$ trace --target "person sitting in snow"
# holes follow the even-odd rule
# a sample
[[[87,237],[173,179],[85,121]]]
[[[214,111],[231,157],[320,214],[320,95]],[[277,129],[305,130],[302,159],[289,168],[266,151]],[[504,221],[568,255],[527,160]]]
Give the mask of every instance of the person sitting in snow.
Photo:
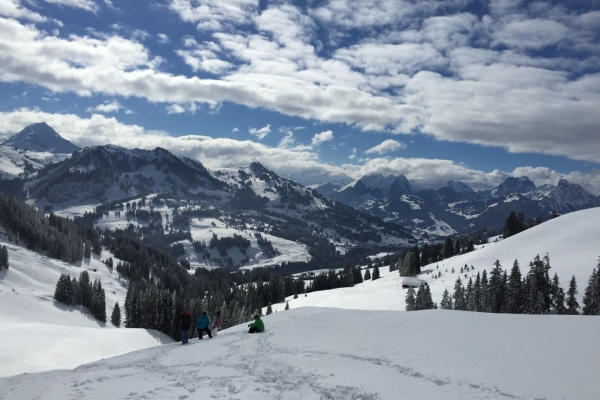
[[[184,345],[188,343],[189,337],[189,333],[191,326],[191,318],[189,310],[185,310],[185,311],[181,316],[180,318],[181,322],[180,324],[181,328],[181,337],[182,345]]]
[[[203,311],[201,316],[198,318],[197,323],[197,327],[199,336],[199,340],[202,340],[204,332],[208,333],[209,338],[213,338],[211,332],[209,328],[210,322],[208,317],[206,311]]]
[[[218,332],[221,328],[222,323],[221,312],[219,311],[218,310],[216,318],[214,319],[212,331],[213,336],[217,336]]]
[[[248,333],[254,333],[263,332],[264,330],[264,324],[259,315],[254,315],[254,319],[255,319],[254,323],[248,325],[249,329]]]

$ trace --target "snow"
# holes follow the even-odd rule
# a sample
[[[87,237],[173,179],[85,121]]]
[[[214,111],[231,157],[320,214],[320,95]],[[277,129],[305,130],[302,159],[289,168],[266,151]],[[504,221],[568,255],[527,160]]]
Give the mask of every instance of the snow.
[[[593,269],[598,265],[600,254],[598,247],[600,240],[600,208],[593,208],[567,214],[545,222],[514,236],[477,247],[475,251],[443,260],[423,267],[423,273],[417,277],[425,280],[430,287],[433,301],[439,303],[446,288],[452,294],[455,281],[460,276],[465,285],[465,274],[469,277],[474,277],[485,269],[490,272],[495,261],[499,260],[503,268],[510,271],[515,260],[519,261],[522,275],[529,272],[529,263],[538,254],[542,257],[548,252],[551,266],[550,275],[558,274],[562,286],[566,291],[571,276],[575,275],[578,286],[578,301],[581,306],[584,291]],[[404,310],[406,290],[401,287],[401,277],[395,272],[389,273],[389,266],[380,267],[380,279],[373,281],[366,281],[353,287],[309,293],[307,297],[300,296],[297,300],[290,296],[286,299],[292,308],[307,307],[332,307],[348,309],[375,310]],[[272,305],[273,311],[285,309],[285,302]],[[466,265],[475,267],[467,273],[460,274],[460,269]],[[443,275],[439,278],[433,278],[439,271]]]
[[[126,293],[125,281],[120,280],[116,270],[111,270],[99,260],[113,256],[106,251],[99,257],[72,265],[40,255],[7,241],[5,235],[0,234],[0,245],[6,245],[9,253],[10,269],[0,272],[0,319],[0,377],[26,372],[30,373],[55,369],[73,368],[82,364],[169,342],[170,338],[156,332],[139,329],[116,329],[109,323],[105,325],[92,318],[83,308],[64,305],[53,301],[54,290],[60,274],[66,272],[73,277],[79,277],[80,272],[87,269],[91,280],[99,279],[106,293],[107,317],[111,315],[114,305],[118,300],[122,310]],[[113,258],[116,266],[118,260]]]
[[[417,210],[421,209],[421,205],[410,199],[412,198],[406,195],[402,195],[401,198],[402,201],[408,204],[412,210]]]
[[[73,398],[93,400],[116,399],[341,399],[530,399],[597,399],[597,361],[600,356],[600,347],[595,344],[600,333],[600,319],[571,316],[498,315],[438,310],[410,312],[341,310],[322,308],[304,308],[278,313],[264,317],[266,332],[253,335],[245,333],[246,326],[242,325],[220,332],[216,339],[199,341],[195,338],[186,348],[175,344],[157,347],[79,367],[73,371],[60,371],[18,376],[0,380],[0,397],[6,400],[39,398],[54,400]]]

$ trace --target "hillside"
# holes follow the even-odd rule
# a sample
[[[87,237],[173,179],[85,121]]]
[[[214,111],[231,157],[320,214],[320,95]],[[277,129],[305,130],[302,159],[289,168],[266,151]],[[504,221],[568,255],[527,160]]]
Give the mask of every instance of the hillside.
[[[6,245],[9,251],[10,269],[0,272],[0,332],[3,338],[0,344],[0,376],[4,376],[57,369],[72,368],[85,363],[149,347],[172,342],[168,337],[157,332],[138,329],[116,329],[109,323],[105,325],[96,320],[80,307],[67,306],[53,301],[54,290],[60,274],[65,272],[77,278],[82,270],[88,270],[91,280],[100,279],[106,294],[107,313],[109,317],[116,302],[123,306],[126,292],[125,282],[120,280],[117,272],[108,268],[96,258],[72,265],[43,256],[7,241],[7,237],[0,232],[0,245]],[[111,254],[103,251],[102,258],[108,258]]]
[[[596,368],[600,347],[594,345],[600,332],[600,319],[569,316],[496,315],[437,310],[407,313],[386,311],[356,311],[315,308],[306,308],[281,312],[265,317],[266,332],[254,335],[245,334],[246,326],[242,325],[223,331],[216,339],[199,341],[195,338],[186,348],[173,344],[145,350],[83,366],[71,371],[59,371],[0,379],[0,398],[8,400],[39,398],[54,400],[69,398],[96,400],[109,398],[120,399],[204,399],[219,398],[252,399],[507,399],[566,399],[591,400],[597,398]]]
[[[593,208],[567,214],[551,220],[501,241],[480,246],[473,252],[449,258],[422,268],[423,273],[418,277],[427,281],[431,289],[433,300],[439,304],[445,289],[452,293],[455,281],[460,276],[465,284],[465,274],[460,274],[460,269],[466,265],[475,267],[467,273],[467,279],[486,269],[489,273],[496,259],[500,261],[504,269],[510,270],[516,258],[519,262],[521,273],[526,274],[529,270],[529,263],[538,254],[542,257],[548,252],[551,265],[550,276],[558,274],[562,286],[565,290],[572,275],[576,277],[579,291],[578,300],[581,306],[584,289],[594,267],[598,265],[600,254],[598,246],[600,242],[600,208]],[[404,310],[406,290],[402,289],[400,282],[401,278],[396,271],[389,274],[388,267],[382,267],[380,280],[367,281],[354,287],[309,293],[307,297],[288,298],[291,309],[309,306],[372,310]],[[428,272],[442,272],[442,277],[435,279]],[[273,310],[283,310],[285,303],[273,305]]]

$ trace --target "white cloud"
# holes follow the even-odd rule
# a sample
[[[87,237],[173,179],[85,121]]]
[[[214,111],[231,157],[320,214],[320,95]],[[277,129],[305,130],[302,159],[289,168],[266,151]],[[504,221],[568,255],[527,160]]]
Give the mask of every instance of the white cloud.
[[[285,133],[284,137],[283,137],[278,145],[278,147],[283,148],[291,148],[295,146],[296,144],[296,140],[294,135],[292,131],[290,130]]]
[[[34,22],[43,22],[47,21],[47,18],[22,6],[19,0],[2,0],[0,3],[0,16],[3,16],[11,18],[22,19],[28,20]]]
[[[314,146],[318,146],[325,142],[333,140],[334,136],[332,130],[328,130],[314,135],[311,141],[311,145]]]
[[[355,147],[351,150],[351,155],[348,157],[351,161],[352,160],[356,159],[357,155],[357,148]]]
[[[571,31],[567,27],[560,23],[555,21],[540,19],[531,19],[527,20],[512,21],[495,34],[494,44],[502,44],[518,48],[530,48],[537,49],[542,47],[556,44],[563,40],[568,39],[571,35]]]
[[[261,128],[249,128],[249,134],[256,136],[259,140],[261,140],[267,136],[271,131],[270,126],[270,124],[267,124],[267,125]]]
[[[158,33],[157,35],[157,39],[159,43],[164,44],[171,42],[167,34],[162,33]]]
[[[231,132],[234,133],[235,133],[239,132],[239,128],[235,127],[234,127]]]
[[[406,148],[406,144],[397,141],[392,139],[388,139],[377,145],[372,148],[365,151],[366,154],[371,154],[375,153],[382,154],[389,152],[397,151],[397,150]]]
[[[111,100],[113,101],[108,101],[98,105],[97,106],[88,108],[87,111],[93,113],[93,112],[110,113],[114,113],[118,112],[122,109],[125,108],[116,100]]]
[[[96,13],[99,9],[98,5],[94,1],[90,0],[44,0],[45,2],[62,6],[78,8],[92,12]]]
[[[209,104],[212,108],[227,101],[322,122],[340,122],[366,129],[408,134],[424,132],[438,139],[502,147],[513,152],[532,152],[558,155],[600,163],[600,132],[596,110],[600,109],[600,51],[595,12],[579,15],[571,9],[538,4],[522,11],[512,2],[491,3],[489,15],[481,18],[461,11],[464,1],[336,0],[321,2],[316,9],[277,2],[260,11],[257,0],[171,0],[170,6],[182,20],[209,31],[201,43],[188,39],[178,53],[194,71],[214,73],[214,79],[172,74],[143,44],[111,34],[94,37],[73,35],[60,37],[10,18],[0,18],[0,82],[22,82],[43,87],[57,93],[72,92],[82,95],[135,96],[160,104]],[[15,2],[6,0],[0,5],[2,15],[20,13],[34,23],[38,17],[27,11],[16,11]],[[531,51],[547,45],[570,49],[559,57],[550,57]],[[321,31],[331,32],[330,43],[319,43]]]
[[[170,9],[178,14],[182,20],[196,24],[197,29],[209,31],[218,31],[233,25],[247,23],[258,10],[258,0],[171,0],[169,5]]]
[[[198,110],[198,106],[195,103],[191,102],[193,103],[183,104],[172,104],[166,107],[167,113],[170,114],[179,114],[187,112],[194,114]]]

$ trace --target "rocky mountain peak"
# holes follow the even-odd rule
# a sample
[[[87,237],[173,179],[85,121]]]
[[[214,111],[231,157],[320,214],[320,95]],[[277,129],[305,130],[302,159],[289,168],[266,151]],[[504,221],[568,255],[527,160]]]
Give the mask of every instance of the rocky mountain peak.
[[[32,124],[26,127],[20,132],[3,142],[4,145],[20,149],[38,152],[47,152],[55,154],[69,154],[80,149],[79,147],[67,140],[61,137],[54,129],[44,122]]]
[[[535,185],[526,175],[521,177],[509,177],[501,184],[492,190],[492,196],[506,196],[510,194],[517,193],[521,194],[530,192],[536,189]]]

